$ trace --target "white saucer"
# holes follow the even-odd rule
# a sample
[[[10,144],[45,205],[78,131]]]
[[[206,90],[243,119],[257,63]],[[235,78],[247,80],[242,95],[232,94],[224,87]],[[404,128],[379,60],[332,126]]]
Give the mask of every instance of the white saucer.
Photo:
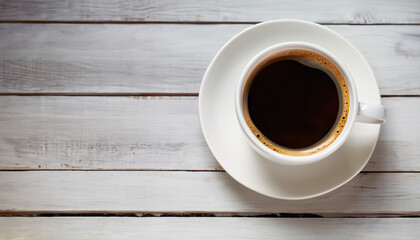
[[[236,84],[245,65],[258,53],[269,46],[286,41],[296,41],[313,43],[327,49],[345,64],[355,80],[358,93],[359,101],[369,103],[380,104],[380,96],[377,84],[369,65],[361,54],[352,44],[336,33],[329,29],[316,24],[297,20],[280,20],[266,22],[247,28],[229,41],[217,54],[209,66],[204,76],[199,95],[199,109],[201,125],[207,142],[213,154],[220,164],[232,177],[245,186],[257,192],[274,198],[294,200],[312,198],[329,192],[343,185],[359,173],[367,163],[373,151],[377,141],[381,125],[356,123],[353,128],[348,139],[341,148],[329,157],[313,164],[301,166],[289,166],[277,164],[263,158],[251,149],[244,134],[241,130],[235,115],[234,99]]]

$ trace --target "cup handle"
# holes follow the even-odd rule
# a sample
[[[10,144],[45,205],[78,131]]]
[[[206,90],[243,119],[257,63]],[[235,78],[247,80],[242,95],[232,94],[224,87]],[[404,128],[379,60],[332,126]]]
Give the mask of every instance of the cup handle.
[[[385,110],[383,106],[382,105],[374,104],[369,104],[361,102],[359,102],[358,113],[356,120],[358,122],[376,124],[380,124],[385,122]]]

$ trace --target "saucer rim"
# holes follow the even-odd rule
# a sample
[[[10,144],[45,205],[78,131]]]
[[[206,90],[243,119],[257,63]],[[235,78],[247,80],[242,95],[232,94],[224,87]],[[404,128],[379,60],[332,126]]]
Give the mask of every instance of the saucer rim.
[[[286,200],[301,200],[312,199],[329,193],[343,186],[358,175],[368,163],[376,147],[380,131],[380,127],[378,130],[372,147],[363,164],[349,177],[341,183],[327,190],[314,194],[307,195],[299,197],[292,197],[280,196],[267,193],[261,191],[244,183],[233,175],[225,168],[223,163],[216,157],[211,146],[209,143],[208,138],[204,129],[203,118],[203,107],[202,94],[209,81],[208,78],[209,73],[213,66],[219,59],[222,52],[234,41],[246,32],[267,24],[275,24],[296,23],[309,25],[316,28],[321,28],[334,35],[351,47],[352,51],[358,54],[363,63],[360,65],[367,65],[369,72],[372,76],[376,86],[376,95],[379,95],[379,104],[381,101],[377,81],[370,66],[365,58],[361,53],[354,45],[339,34],[328,28],[319,24],[302,20],[294,19],[281,19],[279,20],[272,20],[259,23],[248,27],[236,34],[235,36],[228,40],[216,54],[208,66],[203,76],[199,94],[199,114],[201,130],[208,146],[214,157],[226,172],[236,181],[247,188],[262,195],[277,199]],[[261,156],[267,161],[271,161],[265,157]],[[249,144],[247,148],[253,148]],[[276,163],[274,164],[284,165],[280,163]]]

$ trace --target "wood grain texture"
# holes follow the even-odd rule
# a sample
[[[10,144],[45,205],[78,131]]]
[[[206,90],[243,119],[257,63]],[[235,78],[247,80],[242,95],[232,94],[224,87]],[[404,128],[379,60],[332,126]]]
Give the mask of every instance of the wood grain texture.
[[[138,25],[110,24],[0,24],[0,93],[164,93],[197,93],[206,68],[219,49],[233,36],[250,25],[211,25],[177,24],[142,24]],[[420,43],[420,26],[335,26],[327,26],[342,35],[350,41],[365,55],[375,74],[382,94],[389,95],[420,95]]]
[[[219,166],[212,156],[206,144],[199,125],[198,104],[196,97],[173,98],[167,97],[66,97],[30,97],[0,96],[0,156],[2,169],[24,169],[28,168],[45,169],[198,169],[215,169]]]
[[[420,1],[401,0],[396,5],[394,1],[382,1],[378,0],[364,1],[329,0],[325,1],[284,0],[278,1],[272,0],[254,1],[250,0],[242,1],[225,1],[221,0],[213,1],[197,1],[193,0],[179,1],[174,0],[146,1],[133,0],[123,1],[101,0],[78,1],[62,0],[50,0],[46,1],[36,0],[23,0],[13,1],[1,0],[0,5],[0,20],[52,21],[113,21],[134,22],[161,21],[187,21],[198,22],[202,21],[229,22],[255,22],[283,18],[295,18],[324,23],[406,23],[420,23]]]
[[[20,96],[0,96],[0,169],[129,169],[202,170],[221,169],[208,148],[201,131],[198,113],[198,97],[69,97],[47,96],[38,97]],[[375,152],[365,170],[370,171],[420,171],[419,154],[420,136],[414,133],[420,132],[418,121],[420,117],[420,98],[382,98],[387,111],[387,121],[383,126]]]
[[[265,197],[246,188],[235,181],[226,172],[216,172],[116,171],[13,171],[0,173],[0,213],[33,212],[92,212],[105,213],[109,212],[130,213],[142,212],[173,213],[198,212],[213,213],[295,213],[353,213],[366,214],[371,213],[404,214],[420,214],[420,190],[417,186],[420,180],[420,173],[376,173],[360,174],[350,182],[337,190],[329,194],[316,199],[297,201],[285,201]]]
[[[151,239],[246,239],[293,239],[306,240],[323,239],[327,240],[346,239],[397,239],[401,240],[408,239],[416,239],[420,233],[420,219],[368,219],[364,218],[338,219],[324,219],[320,218],[300,219],[250,218],[134,218],[108,217],[104,218],[92,217],[87,218],[75,217],[33,218],[0,218],[0,232],[4,239],[39,239],[48,240],[99,239],[103,240],[112,239]]]

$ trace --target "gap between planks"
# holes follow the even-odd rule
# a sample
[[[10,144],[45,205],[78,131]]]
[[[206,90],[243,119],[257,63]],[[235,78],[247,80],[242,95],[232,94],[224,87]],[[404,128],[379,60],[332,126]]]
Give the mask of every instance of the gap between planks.
[[[93,171],[105,171],[109,172],[116,171],[120,171],[143,172],[202,172],[206,173],[213,172],[217,173],[218,172],[224,173],[227,172],[223,169],[213,169],[215,170],[209,169],[196,170],[192,169],[128,169],[124,168],[102,169],[103,168],[92,169],[74,168],[66,169],[56,168],[58,169],[53,168],[47,169],[39,169],[33,168],[35,169],[0,169],[0,172],[14,172],[37,171],[41,172],[54,171]],[[376,173],[420,173],[420,171],[361,171],[360,174],[367,173],[373,174]]]
[[[0,93],[0,96],[79,96],[88,97],[90,96],[95,97],[99,96],[120,97],[130,97],[134,96],[155,97],[198,97],[200,93],[155,93],[151,92],[139,93],[131,92],[133,93],[70,93],[49,92],[45,93]]]
[[[91,97],[89,96],[96,97],[100,96],[109,97],[133,97],[138,96],[143,97],[141,96],[148,97],[198,97],[200,93],[163,93],[143,92],[145,93],[140,92],[138,93],[134,92],[128,93],[110,93],[102,92],[104,93],[97,92],[99,93],[87,93],[79,92],[71,93],[73,92],[65,93],[58,92],[36,93],[1,93],[0,91],[0,96],[70,96]],[[400,97],[420,97],[420,94],[406,95],[400,95],[392,94],[394,95],[385,94],[380,96],[383,98]]]
[[[144,21],[140,20],[120,21],[94,21],[96,20],[88,21],[81,21],[73,20],[69,21],[63,20],[58,21],[56,20],[0,20],[0,24],[184,24],[205,25],[209,25],[238,24],[258,24],[266,21]],[[321,25],[350,25],[365,26],[388,25],[420,25],[420,23],[411,23],[407,22],[399,23],[393,23],[389,22],[381,23],[360,23],[338,22],[334,23],[324,22],[314,22]]]
[[[318,213],[314,214],[310,213],[263,213],[245,212],[241,213],[225,212],[130,212],[124,211],[120,212],[116,211],[41,211],[9,211],[0,211],[0,217],[213,217],[246,218],[420,218],[420,214],[416,213],[395,213],[391,214],[385,213],[367,213],[369,214],[361,213]]]

